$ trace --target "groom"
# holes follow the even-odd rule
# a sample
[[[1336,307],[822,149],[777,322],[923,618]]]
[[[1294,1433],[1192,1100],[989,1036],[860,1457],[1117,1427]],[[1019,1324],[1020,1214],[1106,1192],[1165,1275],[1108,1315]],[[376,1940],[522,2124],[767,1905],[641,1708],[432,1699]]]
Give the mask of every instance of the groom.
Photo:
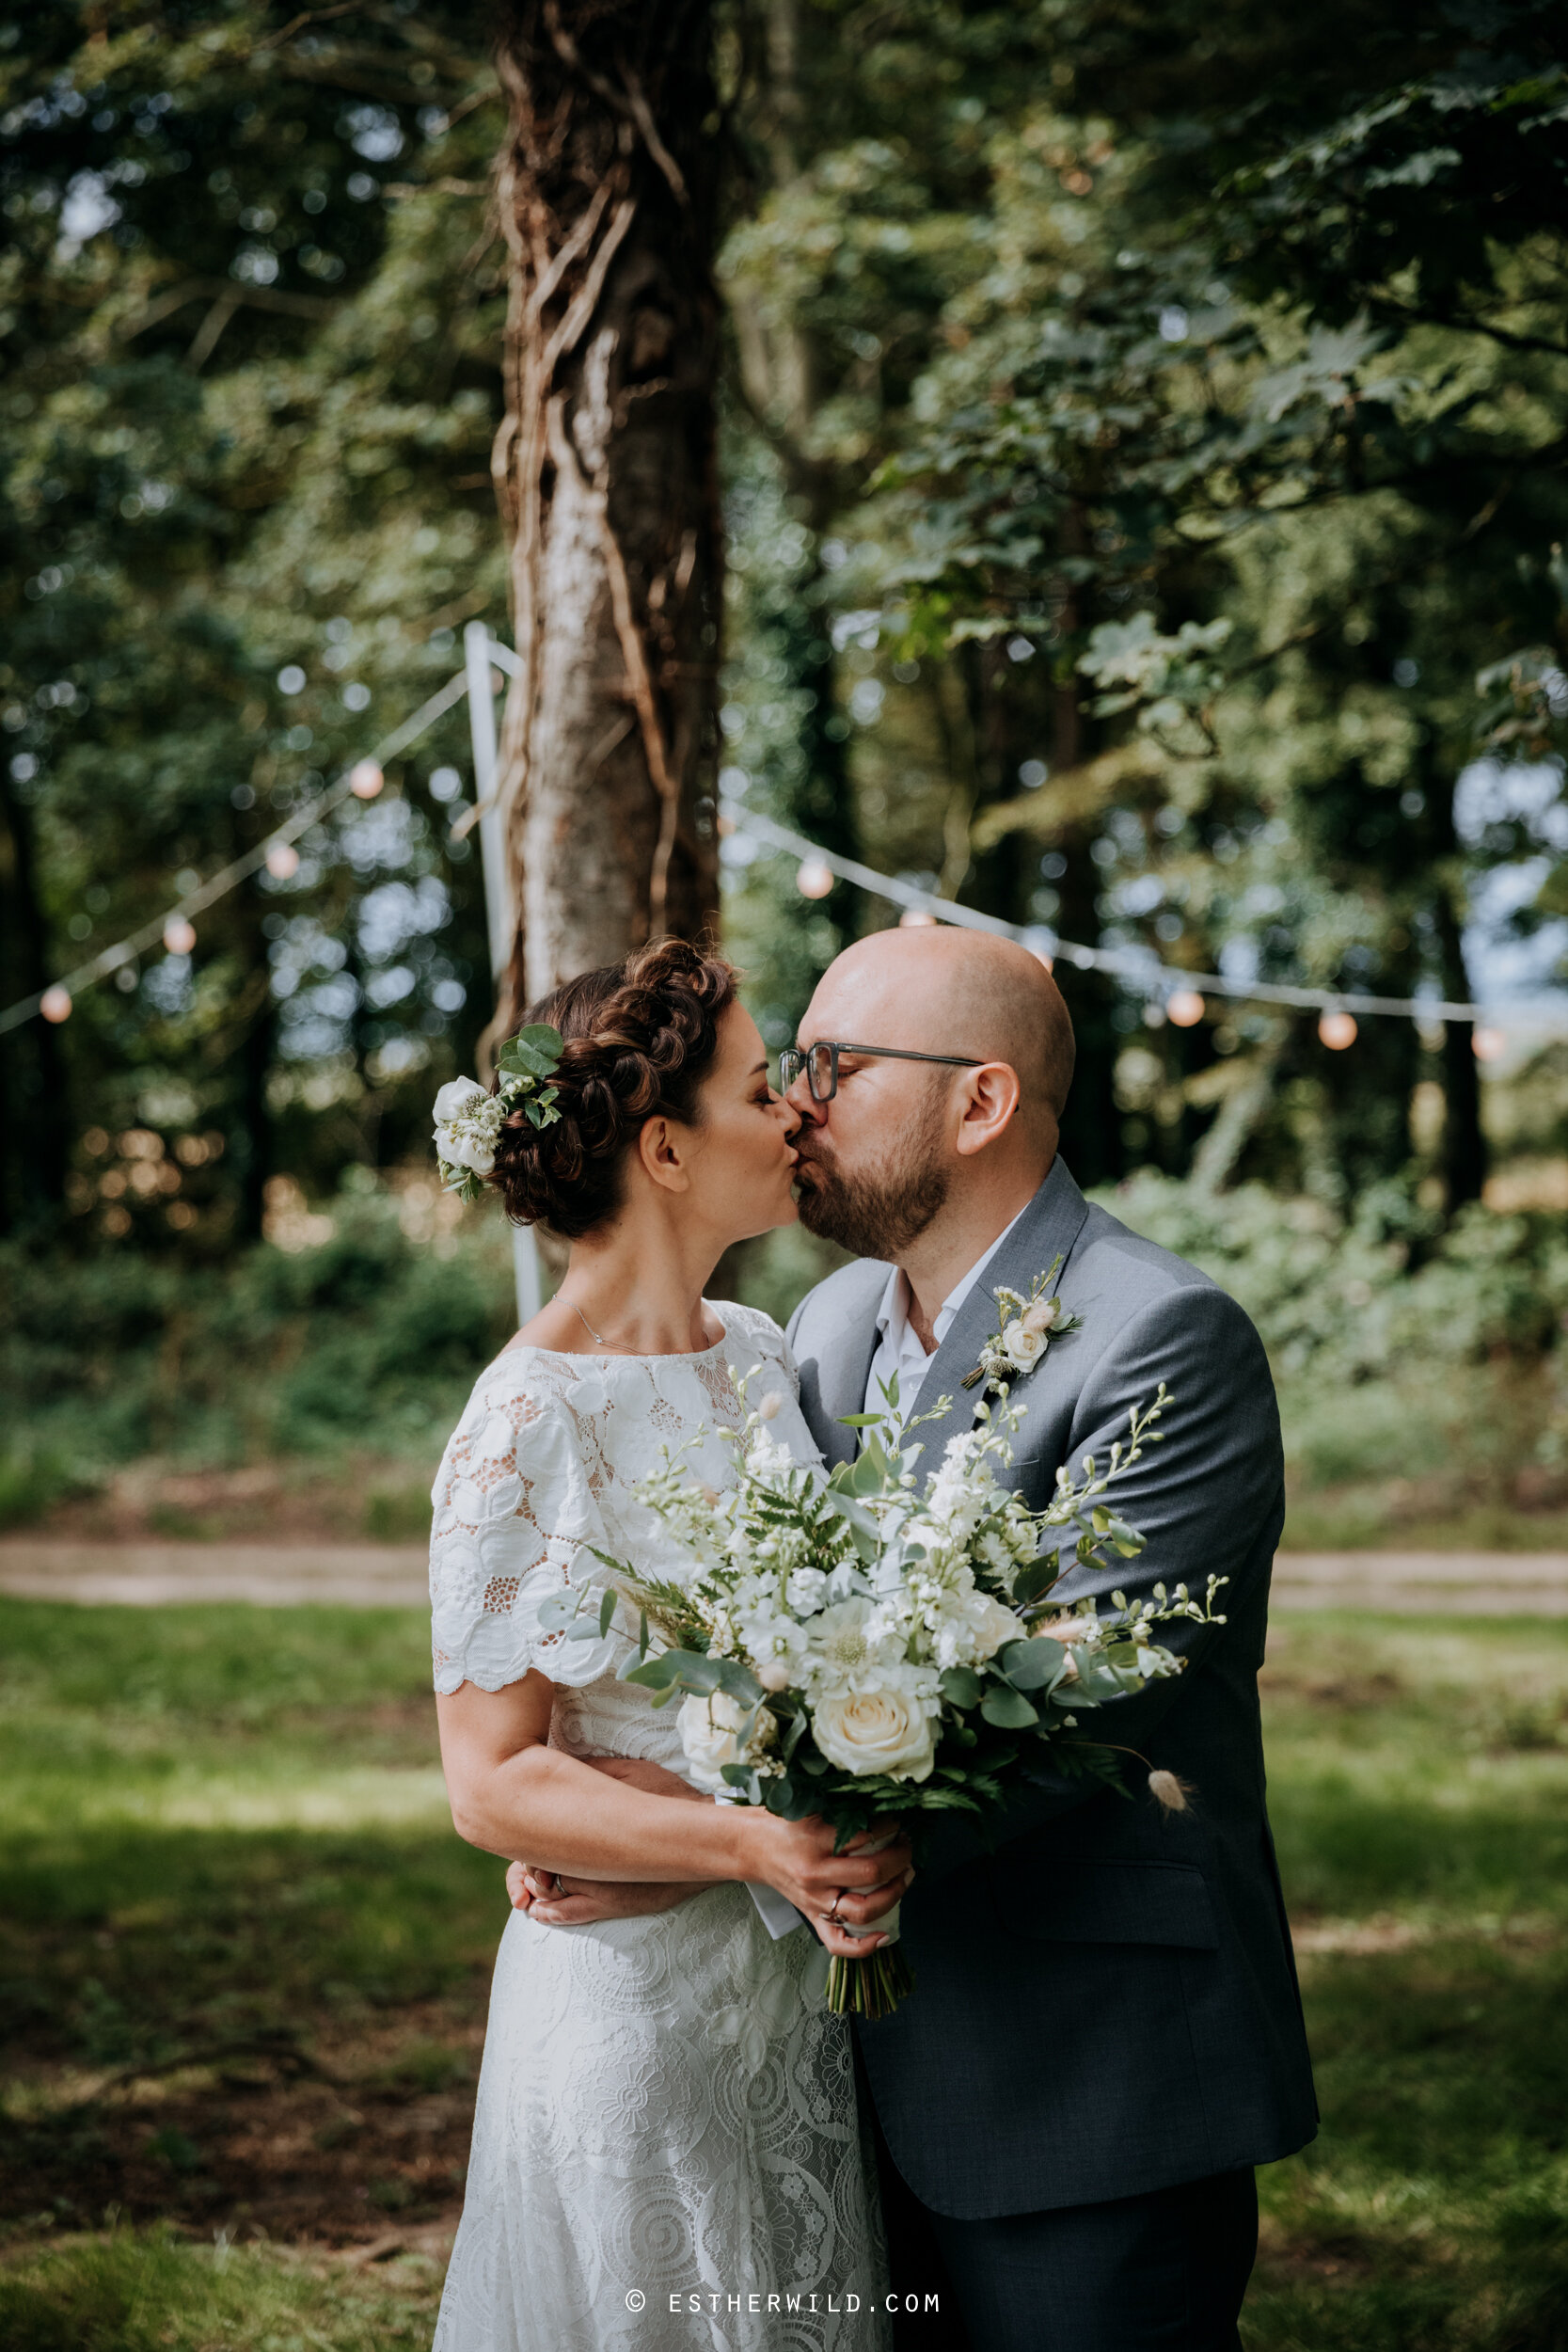
[[[996,1325],[996,1286],[1027,1292],[1060,1256],[1063,1307],[1081,1321],[1010,1388],[1024,1413],[1008,1478],[1036,1510],[1050,1501],[1056,1465],[1105,1454],[1164,1380],[1170,1392],[1159,1438],[1116,1486],[1116,1506],[1148,1540],[1140,1557],[1111,1571],[1072,1569],[1053,1596],[1068,1604],[1221,1578],[1224,1625],[1162,1628],[1187,1669],[1098,1715],[1085,1736],[1111,1738],[1187,1784],[1187,1809],[1165,1814],[1148,1793],[1145,1764],[1123,1757],[1132,1800],[1095,1782],[1055,1777],[1017,1796],[988,1839],[962,1816],[942,1817],[903,1906],[903,1943],[919,1992],[858,2037],[879,2135],[893,2282],[900,2296],[939,2295],[942,2317],[899,2322],[911,2348],[967,2344],[978,2352],[1229,2352],[1258,2234],[1253,2167],[1296,2151],[1314,2136],[1317,2114],[1287,1924],[1267,1820],[1258,1694],[1271,1568],[1284,1511],[1275,1391],[1261,1343],[1243,1311],[1203,1274],[1086,1203],[1056,1150],[1075,1050],[1066,1008],[1048,972],[1021,946],[962,930],[883,930],[850,947],[825,974],[801,1025],[788,1098],[800,1113],[800,1211],[806,1227],[858,1257],[807,1295],[789,1325],[811,1432],[831,1462],[849,1458],[857,1439],[843,1418],[879,1406],[895,1373],[900,1413],[939,1411],[923,1434],[931,1468],[984,1393],[963,1383]]]

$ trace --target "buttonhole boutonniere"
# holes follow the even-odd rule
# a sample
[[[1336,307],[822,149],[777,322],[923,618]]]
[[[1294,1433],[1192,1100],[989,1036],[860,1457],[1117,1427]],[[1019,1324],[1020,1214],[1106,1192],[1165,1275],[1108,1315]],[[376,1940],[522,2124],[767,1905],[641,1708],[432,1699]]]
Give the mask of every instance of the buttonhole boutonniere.
[[[1035,1277],[1028,1296],[1006,1285],[999,1285],[993,1295],[999,1311],[996,1335],[986,1342],[977,1363],[960,1383],[967,1391],[985,1382],[988,1392],[1034,1369],[1046,1352],[1051,1341],[1079,1328],[1082,1318],[1068,1312],[1053,1286],[1064,1262],[1060,1252],[1047,1273]]]

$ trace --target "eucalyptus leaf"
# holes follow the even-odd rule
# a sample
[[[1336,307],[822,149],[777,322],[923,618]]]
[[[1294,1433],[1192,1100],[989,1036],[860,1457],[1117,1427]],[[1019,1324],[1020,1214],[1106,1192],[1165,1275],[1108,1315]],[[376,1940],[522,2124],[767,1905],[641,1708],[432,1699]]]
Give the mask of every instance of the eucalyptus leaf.
[[[981,1712],[987,1721],[1001,1728],[1011,1729],[1028,1728],[1039,1721],[1037,1710],[1022,1693],[1008,1684],[992,1681],[987,1688],[981,1702]]]
[[[1029,1691],[1054,1687],[1066,1671],[1067,1654],[1063,1645],[1049,1636],[1041,1635],[1009,1643],[998,1655],[996,1661],[1015,1689]]]

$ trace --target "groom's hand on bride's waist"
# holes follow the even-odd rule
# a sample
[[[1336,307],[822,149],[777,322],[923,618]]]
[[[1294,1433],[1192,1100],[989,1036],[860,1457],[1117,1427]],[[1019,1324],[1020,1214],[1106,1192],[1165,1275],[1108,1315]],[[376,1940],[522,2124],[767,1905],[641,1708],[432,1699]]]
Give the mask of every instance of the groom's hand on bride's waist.
[[[597,1882],[559,1874],[514,1862],[507,1870],[507,1891],[513,1906],[541,1924],[567,1926],[657,1914],[675,1907],[706,1888],[709,1882]]]

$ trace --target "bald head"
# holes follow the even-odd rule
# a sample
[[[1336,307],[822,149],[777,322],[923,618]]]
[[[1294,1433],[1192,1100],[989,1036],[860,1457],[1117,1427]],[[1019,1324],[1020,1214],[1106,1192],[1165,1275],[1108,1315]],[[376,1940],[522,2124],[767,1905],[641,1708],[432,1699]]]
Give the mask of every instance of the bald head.
[[[1070,1019],[1056,983],[1038,959],[1013,941],[945,925],[878,931],[851,946],[830,965],[814,995],[805,1042],[817,1036],[1005,1062],[1017,1072],[1022,1096],[1018,1118],[1032,1130],[1046,1112],[1053,1126],[1059,1122],[1072,1078],[1075,1049]]]

